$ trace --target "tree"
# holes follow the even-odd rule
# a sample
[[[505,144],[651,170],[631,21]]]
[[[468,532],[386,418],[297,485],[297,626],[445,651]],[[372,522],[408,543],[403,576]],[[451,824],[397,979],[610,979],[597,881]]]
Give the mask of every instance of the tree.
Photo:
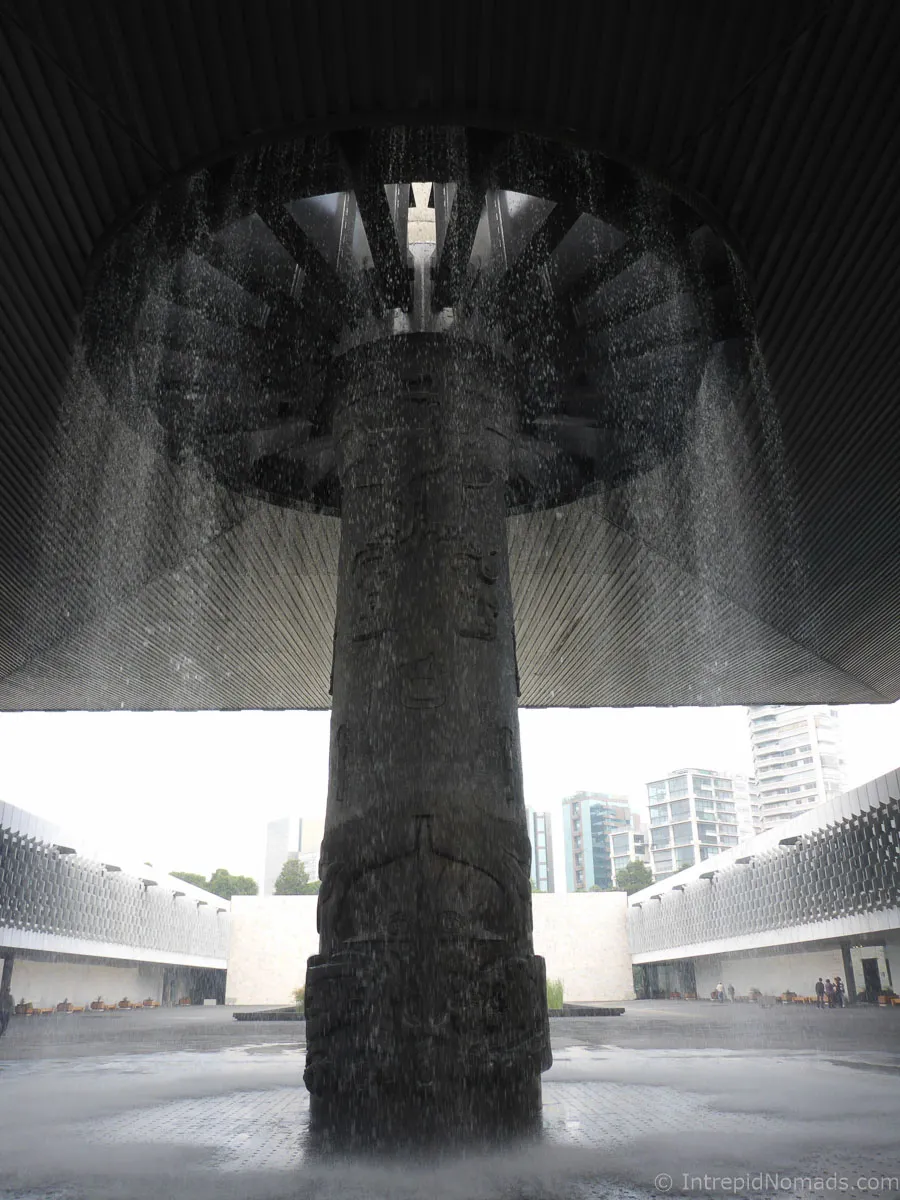
[[[230,900],[236,895],[258,895],[258,886],[255,880],[248,876],[236,875],[231,875],[227,869],[219,868],[214,871],[206,885],[207,890],[224,899]]]
[[[616,883],[619,890],[623,890],[630,895],[652,884],[653,880],[652,874],[648,867],[641,860],[633,860],[628,865],[617,872]]]
[[[171,872],[172,876],[185,882],[224,899],[230,900],[234,895],[258,895],[258,886],[255,880],[248,876],[232,875],[227,869],[218,868],[208,880],[200,874],[189,872]]]
[[[199,874],[188,872],[181,872],[173,871],[171,873],[172,877],[179,879],[203,890],[209,890],[206,878]]]
[[[300,860],[290,859],[285,862],[275,884],[274,891],[276,895],[313,895],[318,893],[321,884],[318,880],[310,881],[306,867]]]

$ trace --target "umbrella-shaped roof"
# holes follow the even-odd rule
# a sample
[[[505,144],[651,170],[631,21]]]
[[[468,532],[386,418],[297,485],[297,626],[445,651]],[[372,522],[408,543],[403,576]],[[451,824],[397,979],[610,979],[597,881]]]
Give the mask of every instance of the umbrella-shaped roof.
[[[327,5],[45,3],[8,0],[0,14],[3,147],[0,412],[0,705],[7,708],[326,707],[339,529],[323,443],[289,475],[275,428],[311,419],[272,379],[265,320],[252,313],[253,286],[283,291],[285,321],[293,300],[284,273],[316,262],[299,243],[372,262],[381,290],[403,287],[370,196],[345,175],[280,200],[302,237],[288,250],[258,208],[218,218],[203,255],[195,241],[171,262],[162,308],[195,296],[207,270],[223,280],[238,238],[268,239],[273,262],[255,258],[257,278],[235,280],[243,307],[225,348],[209,347],[202,382],[226,392],[237,362],[276,408],[254,431],[191,426],[191,439],[152,438],[116,404],[89,354],[72,353],[91,269],[158,196],[274,147],[333,135],[351,174],[359,144],[349,133],[380,128],[465,130],[468,160],[486,145],[493,172],[472,207],[475,240],[488,191],[519,248],[554,257],[553,296],[568,294],[585,262],[596,271],[620,250],[621,311],[606,301],[592,315],[608,352],[610,316],[646,322],[653,283],[669,265],[627,258],[628,231],[588,203],[497,171],[496,146],[526,134],[595,155],[675,197],[674,214],[689,214],[740,259],[761,353],[749,391],[728,392],[716,374],[693,387],[682,436],[674,436],[670,408],[663,430],[650,423],[639,445],[666,444],[643,460],[593,418],[615,354],[585,365],[583,343],[555,364],[574,366],[547,414],[533,362],[534,421],[511,502],[510,538],[523,705],[895,700],[900,691],[895,612],[900,581],[900,485],[896,469],[898,321],[891,283],[900,250],[891,149],[900,118],[892,77],[900,20],[894,4],[676,5]],[[378,178],[396,189],[391,222],[434,204],[435,239],[460,177],[436,170]],[[697,369],[688,344],[698,328],[682,310],[675,337],[653,374],[628,361],[635,389]],[[564,463],[568,486],[541,500],[537,428]],[[547,332],[526,313],[505,334],[525,363]],[[189,364],[178,360],[177,331],[166,339],[168,396],[185,399]],[[213,438],[239,438],[240,480],[208,467],[223,457]],[[450,260],[433,283],[452,309],[465,273]],[[424,179],[435,187],[412,209],[399,184]],[[604,227],[567,259],[564,252],[590,217]],[[505,311],[522,291],[507,271]],[[628,271],[644,305],[629,310]],[[325,272],[314,289],[322,297],[334,283]]]

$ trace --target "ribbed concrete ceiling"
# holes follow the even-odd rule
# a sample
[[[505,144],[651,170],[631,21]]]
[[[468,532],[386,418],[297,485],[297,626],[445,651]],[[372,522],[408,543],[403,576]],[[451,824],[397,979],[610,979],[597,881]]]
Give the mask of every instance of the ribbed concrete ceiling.
[[[192,0],[122,5],[108,0],[0,0],[0,708],[326,707],[339,527],[333,520],[241,500],[167,462],[100,410],[72,355],[89,261],[106,234],[170,177],[280,133],[404,122],[520,129],[568,138],[649,169],[680,188],[733,235],[750,278],[771,400],[747,410],[698,414],[694,452],[624,489],[510,522],[523,705],[893,700],[900,696],[900,472],[897,468],[900,360],[898,173],[900,9],[894,2],[562,3],[262,3]],[[121,463],[139,466],[140,496]]]

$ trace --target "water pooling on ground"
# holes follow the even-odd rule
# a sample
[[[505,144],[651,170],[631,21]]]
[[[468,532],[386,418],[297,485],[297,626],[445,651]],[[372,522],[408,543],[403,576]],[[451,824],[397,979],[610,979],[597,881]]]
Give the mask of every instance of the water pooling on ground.
[[[544,1083],[544,1134],[537,1142],[434,1159],[319,1159],[305,1149],[306,1093],[295,1086],[302,1067],[302,1045],[238,1048],[201,1054],[191,1052],[7,1064],[0,1069],[5,1115],[0,1132],[1,1200],[142,1200],[163,1195],[191,1200],[221,1197],[261,1200],[314,1197],[330,1200],[496,1200],[515,1197],[524,1200],[639,1200],[664,1193],[668,1176],[677,1195],[691,1178],[724,1179],[756,1173],[801,1180],[800,1187],[747,1187],[738,1194],[810,1196],[802,1178],[851,1180],[844,1194],[861,1195],[855,1181],[897,1173],[894,1131],[900,1121],[900,1090],[895,1073],[849,1070],[839,1054],[831,1062],[791,1053],[682,1050],[653,1051],[554,1043],[555,1064]],[[728,1185],[684,1188],[692,1194],[730,1194]],[[863,1189],[873,1197],[890,1196],[890,1186]],[[601,1021],[591,1037],[613,1036]]]

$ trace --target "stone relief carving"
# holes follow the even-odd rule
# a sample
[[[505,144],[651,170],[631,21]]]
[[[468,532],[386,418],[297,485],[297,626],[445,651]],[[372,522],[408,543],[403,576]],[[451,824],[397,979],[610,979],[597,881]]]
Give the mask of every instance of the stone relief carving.
[[[541,1070],[549,1064],[549,1038],[543,1011],[545,986],[542,960],[530,954],[530,894],[527,833],[515,821],[477,820],[461,834],[449,816],[409,815],[387,823],[374,839],[365,817],[333,829],[323,845],[324,878],[319,903],[323,954],[309,962],[306,997],[308,1053],[306,1080],[309,1090],[385,1083],[385,1072],[398,1071],[416,1087],[428,1087],[436,1077],[455,1079],[485,1076],[506,1068]]]
[[[344,721],[335,732],[330,767],[330,793],[337,804],[343,804],[350,796],[351,783],[358,780],[361,767],[370,753],[370,747],[364,728]]]
[[[384,634],[391,628],[391,606],[390,589],[395,573],[395,557],[393,545],[388,541],[372,541],[357,553],[353,562],[354,603],[353,622],[351,637],[354,642],[366,641]]]
[[[456,566],[460,576],[457,610],[456,630],[460,636],[488,641],[497,638],[497,624],[500,608],[495,586],[500,574],[501,564],[499,551],[467,545],[456,553]]]
[[[446,698],[446,671],[433,653],[404,663],[400,666],[401,690],[401,702],[407,709],[434,709],[444,705]]]
[[[549,1061],[543,969],[531,946],[530,847],[523,817],[513,677],[512,611],[506,556],[504,479],[509,450],[502,397],[490,402],[440,361],[430,375],[430,355],[391,362],[365,355],[353,385],[364,397],[339,434],[343,529],[332,766],[334,793],[321,857],[319,907],[320,954],[310,960],[307,982],[307,1083],[317,1100],[310,1112],[326,1121],[333,1096],[351,1113],[370,1103],[389,1114],[380,1097],[413,1095],[424,1110],[469,1112],[474,1100],[513,1110],[518,1089],[529,1112],[540,1092],[537,1074]],[[429,1104],[442,1088],[452,1104]]]
[[[499,731],[500,755],[507,803],[514,803],[518,798],[518,791],[519,773],[515,750],[515,738],[512,730],[507,726],[502,726]]]
[[[521,778],[514,732],[508,725],[490,724],[486,716],[486,726],[479,745],[477,755],[479,774],[485,779],[485,787],[502,787],[503,796],[507,806],[514,805],[520,801],[524,803],[521,788]],[[491,808],[487,807],[482,811],[491,812]]]
[[[343,803],[345,799],[345,788],[351,754],[350,750],[351,732],[347,724],[341,724],[338,728],[335,738],[334,756],[332,774],[334,782],[334,798],[336,802]]]

